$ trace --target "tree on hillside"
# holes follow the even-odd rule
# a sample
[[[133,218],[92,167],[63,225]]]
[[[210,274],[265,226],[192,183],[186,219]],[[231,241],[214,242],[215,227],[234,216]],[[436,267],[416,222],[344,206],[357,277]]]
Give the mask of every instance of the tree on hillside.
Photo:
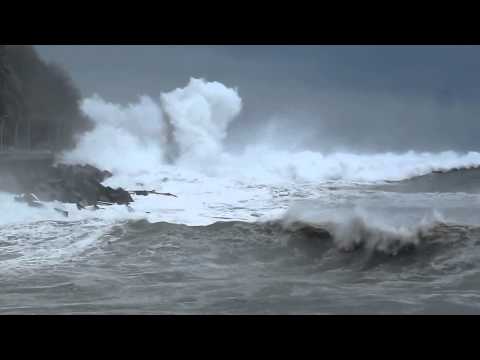
[[[74,134],[88,130],[91,125],[89,121],[78,109],[78,103],[82,96],[64,69],[55,64],[44,62],[38,55],[32,46],[10,46],[0,45],[0,73],[1,86],[0,91],[0,117],[3,112],[3,135],[6,146],[12,146],[30,149],[64,149],[74,145]],[[0,122],[0,132],[2,132],[2,122]]]

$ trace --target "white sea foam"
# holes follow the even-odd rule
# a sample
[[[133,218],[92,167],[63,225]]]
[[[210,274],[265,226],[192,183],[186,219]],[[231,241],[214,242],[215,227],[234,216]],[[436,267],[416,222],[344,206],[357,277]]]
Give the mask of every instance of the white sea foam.
[[[388,180],[399,180],[437,170],[445,170],[457,167],[470,167],[480,165],[480,153],[472,152],[461,154],[450,151],[438,153],[419,153],[412,151],[400,154],[393,153],[367,154],[340,153],[326,154],[310,151],[286,151],[272,146],[268,139],[261,143],[252,144],[244,149],[243,153],[234,155],[225,151],[223,145],[229,126],[238,116],[242,107],[242,101],[237,91],[217,82],[208,82],[198,79],[192,79],[185,88],[162,94],[158,100],[144,96],[136,103],[125,106],[109,103],[96,96],[83,100],[82,111],[94,121],[95,129],[79,138],[78,146],[73,151],[63,154],[61,161],[68,163],[87,163],[112,171],[117,175],[137,176],[151,174],[153,182],[159,170],[167,169],[168,160],[172,161],[176,168],[184,172],[192,172],[217,178],[228,178],[259,183],[346,181],[368,182]],[[173,147],[175,156],[171,156]]]
[[[81,110],[95,122],[94,130],[81,136],[75,149],[63,155],[60,161],[73,164],[88,163],[113,172],[115,176],[107,181],[108,185],[132,188],[142,185],[145,189],[177,193],[180,198],[138,198],[134,206],[150,213],[162,212],[164,219],[191,224],[208,222],[218,218],[231,216],[240,219],[254,219],[258,212],[255,207],[263,208],[262,214],[268,213],[268,209],[275,213],[289,205],[285,198],[275,198],[275,189],[282,188],[287,192],[294,193],[301,189],[313,196],[318,185],[327,182],[345,183],[399,180],[428,173],[434,170],[445,170],[457,167],[470,167],[480,165],[480,153],[472,152],[461,154],[450,151],[438,153],[417,153],[413,151],[401,154],[390,153],[372,154],[335,153],[331,154],[309,151],[290,151],[274,146],[271,139],[249,145],[239,154],[232,154],[224,150],[224,142],[230,124],[236,120],[243,106],[242,101],[237,91],[217,82],[209,82],[199,79],[191,79],[186,87],[162,94],[157,100],[144,96],[136,103],[125,106],[109,103],[96,96],[84,100]],[[244,209],[233,215],[229,208]]]

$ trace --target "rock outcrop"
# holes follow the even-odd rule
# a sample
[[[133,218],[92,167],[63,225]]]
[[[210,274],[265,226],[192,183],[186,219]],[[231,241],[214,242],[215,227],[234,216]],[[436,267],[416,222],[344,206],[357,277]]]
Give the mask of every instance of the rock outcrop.
[[[79,208],[100,203],[107,204],[131,204],[133,200],[129,192],[121,188],[116,189],[103,185],[102,182],[113,175],[107,171],[102,171],[92,166],[87,165],[83,166],[77,165],[56,165],[30,171],[19,167],[10,169],[10,176],[14,177],[16,181],[15,193],[34,194],[41,201],[59,201],[65,203],[72,203],[77,204]],[[12,191],[12,189],[0,189],[1,190],[8,191]]]
[[[33,185],[32,190],[42,201],[51,201],[55,200],[67,203],[72,203],[81,204],[82,206],[95,205],[99,202],[114,204],[128,204],[134,201],[128,192],[122,188],[114,189],[110,187],[102,185],[102,182],[112,175],[107,171],[101,171],[92,166],[87,165],[85,166],[58,165],[49,169],[44,180]]]

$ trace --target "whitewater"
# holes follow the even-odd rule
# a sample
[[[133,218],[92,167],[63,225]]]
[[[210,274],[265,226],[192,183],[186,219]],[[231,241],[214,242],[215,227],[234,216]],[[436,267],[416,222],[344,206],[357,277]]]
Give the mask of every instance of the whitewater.
[[[480,152],[469,152],[356,154],[347,152],[323,153],[306,149],[294,151],[274,139],[254,136],[241,152],[230,152],[226,143],[230,126],[239,118],[244,105],[238,90],[219,83],[192,78],[186,86],[156,97],[142,96],[136,102],[126,105],[110,103],[98,95],[82,100],[81,109],[94,123],[94,129],[79,136],[73,150],[58,154],[57,163],[91,165],[114,174],[103,184],[133,190],[153,190],[172,193],[179,197],[134,196],[133,212],[124,206],[106,206],[97,211],[78,210],[74,204],[48,203],[44,209],[30,208],[13,200],[14,194],[0,193],[0,313],[379,313],[480,312],[480,290],[473,284],[480,273],[476,263],[480,256],[476,248],[480,222],[480,191],[399,191],[389,185],[436,172],[465,168],[454,177],[472,178],[480,162]],[[69,212],[67,219],[54,209],[61,208]]]

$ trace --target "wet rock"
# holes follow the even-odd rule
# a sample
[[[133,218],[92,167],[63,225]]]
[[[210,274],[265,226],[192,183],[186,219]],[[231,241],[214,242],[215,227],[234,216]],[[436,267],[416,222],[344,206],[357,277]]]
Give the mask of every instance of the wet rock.
[[[110,187],[104,187],[100,188],[98,200],[103,202],[119,204],[128,204],[134,201],[133,200],[129,192],[121,188],[114,189]]]
[[[50,166],[30,172],[23,169],[14,173],[14,177],[18,180],[19,187],[18,192],[22,192],[28,194],[35,193],[40,201],[56,201],[76,204],[78,209],[82,209],[88,206],[92,205],[96,206],[97,202],[101,201],[113,204],[131,204],[133,200],[128,191],[121,188],[115,189],[101,185],[103,181],[112,176],[110,172],[106,171],[102,171],[90,165],[59,165],[57,166]],[[23,200],[20,197],[19,200],[30,204],[32,201],[27,199]]]
[[[169,193],[160,193],[154,190],[149,190],[151,191],[145,190],[137,190],[133,191],[130,191],[131,194],[136,194],[134,195],[141,196],[156,195],[167,196],[171,197],[175,197],[177,198],[179,196]]]

